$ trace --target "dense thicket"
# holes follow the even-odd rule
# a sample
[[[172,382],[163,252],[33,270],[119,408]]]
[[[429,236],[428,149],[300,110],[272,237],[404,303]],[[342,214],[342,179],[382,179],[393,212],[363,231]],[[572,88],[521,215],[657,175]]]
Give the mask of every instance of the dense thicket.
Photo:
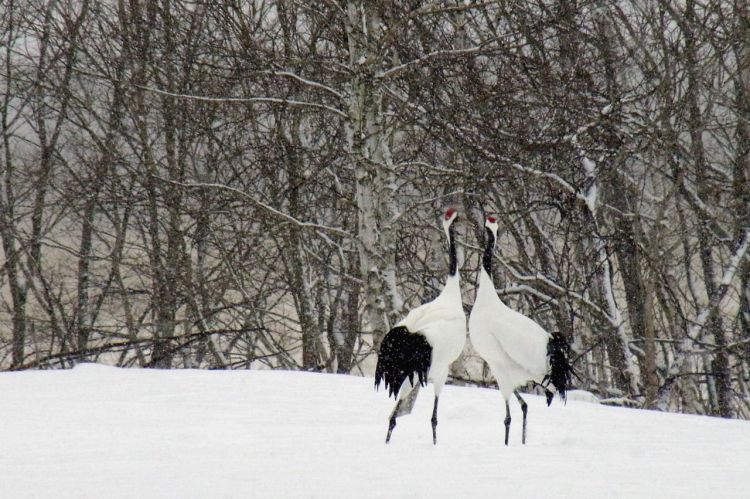
[[[277,1],[7,0],[0,9],[0,234],[4,263],[0,277],[0,368],[64,367],[87,359],[127,366],[236,368],[267,367],[372,374],[374,346],[407,309],[437,294],[446,266],[438,215],[449,204],[460,208],[466,310],[472,305],[484,213],[497,213],[501,222],[497,290],[506,302],[572,340],[580,385],[616,403],[742,418],[750,416],[750,257],[750,1],[645,0],[423,1],[355,0]],[[451,372],[455,381],[487,382],[488,374],[469,347]]]

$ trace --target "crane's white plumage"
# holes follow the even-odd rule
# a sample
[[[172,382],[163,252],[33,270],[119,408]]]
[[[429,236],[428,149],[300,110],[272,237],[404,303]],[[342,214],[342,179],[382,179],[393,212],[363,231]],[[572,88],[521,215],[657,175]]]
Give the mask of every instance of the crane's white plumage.
[[[376,388],[383,379],[391,395],[397,396],[397,403],[390,417],[386,444],[389,440],[397,417],[410,413],[420,386],[428,380],[433,383],[435,398],[432,421],[433,439],[436,443],[437,408],[438,398],[447,378],[450,365],[462,352],[466,338],[466,322],[461,295],[457,256],[453,224],[457,217],[457,212],[450,208],[445,214],[443,225],[449,245],[449,274],[444,288],[437,298],[414,309],[387,334],[381,343],[375,377]],[[413,379],[416,373],[418,380]]]
[[[411,311],[398,325],[406,327],[410,332],[420,334],[425,338],[432,348],[432,357],[428,379],[433,383],[436,395],[439,394],[447,378],[450,364],[458,358],[464,347],[466,336],[466,319],[461,298],[459,277],[457,272],[456,275],[448,277],[445,287],[437,298]]]
[[[525,443],[527,405],[515,389],[531,381],[540,384],[551,383],[563,399],[570,380],[571,369],[567,359],[568,345],[561,335],[552,336],[532,319],[508,307],[497,295],[491,275],[492,250],[497,236],[498,227],[494,217],[488,217],[485,226],[487,230],[487,242],[479,275],[475,301],[469,320],[469,334],[473,347],[487,363],[506,402],[505,441],[507,446],[510,421],[508,400],[513,393],[521,404],[523,415],[523,443]],[[551,398],[548,393],[548,404]]]
[[[480,272],[477,294],[469,321],[469,332],[472,344],[477,352],[484,358],[493,374],[504,397],[508,399],[515,388],[524,384],[531,380],[541,383],[549,368],[547,353],[547,345],[551,336],[533,320],[505,305],[498,296],[491,278],[483,267]]]

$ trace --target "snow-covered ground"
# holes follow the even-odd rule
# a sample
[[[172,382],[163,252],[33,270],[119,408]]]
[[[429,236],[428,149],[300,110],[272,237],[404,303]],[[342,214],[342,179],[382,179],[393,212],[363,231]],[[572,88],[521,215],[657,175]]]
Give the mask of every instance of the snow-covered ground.
[[[638,497],[750,497],[750,423],[609,407],[573,400],[547,408],[540,397],[529,396],[529,443],[520,445],[521,412],[514,400],[510,447],[502,445],[504,409],[499,391],[447,386],[441,396],[437,447],[432,444],[430,423],[432,390],[423,389],[413,414],[400,419],[389,446],[384,444],[388,416],[393,404],[384,391],[375,392],[370,378],[273,371],[190,371],[124,370],[94,365],[82,365],[70,371],[0,373],[0,497],[180,498],[391,497],[461,498]]]

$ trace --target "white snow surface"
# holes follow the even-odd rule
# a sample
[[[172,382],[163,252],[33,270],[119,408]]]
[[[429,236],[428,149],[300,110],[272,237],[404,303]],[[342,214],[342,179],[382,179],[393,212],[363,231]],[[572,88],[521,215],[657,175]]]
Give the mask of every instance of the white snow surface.
[[[528,444],[520,445],[521,414],[514,402],[510,446],[503,446],[503,402],[498,390],[445,386],[440,399],[437,446],[432,445],[431,430],[432,389],[423,389],[411,415],[400,418],[389,446],[383,443],[393,402],[384,391],[374,392],[372,378],[279,371],[224,371],[119,369],[84,363],[73,370],[0,373],[0,498],[69,498],[296,498],[300,497],[339,498],[395,498],[702,497],[750,497],[750,422],[609,407],[570,399],[565,406],[557,398],[548,409],[540,397],[529,395]]]

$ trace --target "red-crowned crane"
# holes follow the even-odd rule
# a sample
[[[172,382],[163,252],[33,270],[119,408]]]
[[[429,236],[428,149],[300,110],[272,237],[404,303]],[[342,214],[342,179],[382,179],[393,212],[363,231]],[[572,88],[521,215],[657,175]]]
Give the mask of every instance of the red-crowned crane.
[[[448,241],[449,273],[443,290],[437,298],[410,311],[405,318],[386,334],[380,346],[375,376],[375,388],[379,387],[381,380],[385,382],[385,387],[398,401],[390,416],[386,444],[390,440],[392,432],[396,425],[396,418],[411,413],[420,387],[431,381],[434,387],[434,403],[431,421],[434,445],[436,441],[438,398],[447,378],[450,364],[461,354],[466,340],[466,318],[461,297],[454,223],[459,215],[455,209],[451,208],[444,213],[443,226]],[[415,373],[418,379],[416,384],[414,378]]]
[[[508,400],[513,393],[521,405],[523,419],[522,444],[526,443],[526,423],[528,406],[516,389],[530,381],[545,388],[548,406],[553,396],[546,386],[553,385],[562,400],[566,401],[566,390],[570,388],[572,370],[568,358],[570,349],[566,340],[560,333],[550,334],[532,319],[506,306],[497,295],[492,278],[492,257],[498,229],[497,218],[490,216],[485,222],[486,241],[474,304],[469,319],[469,334],[473,347],[487,363],[505,400],[506,413],[505,424],[505,443],[507,447],[511,420]]]

